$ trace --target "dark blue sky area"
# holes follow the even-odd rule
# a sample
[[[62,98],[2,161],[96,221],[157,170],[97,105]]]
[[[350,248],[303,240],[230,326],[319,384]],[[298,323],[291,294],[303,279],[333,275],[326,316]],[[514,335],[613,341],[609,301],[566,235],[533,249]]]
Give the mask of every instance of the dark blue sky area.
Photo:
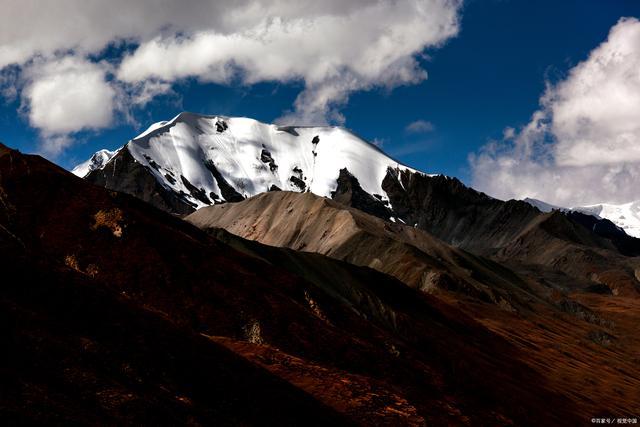
[[[397,88],[390,93],[383,90],[355,93],[342,111],[346,118],[346,126],[366,139],[383,141],[383,149],[403,162],[421,170],[457,176],[464,180],[469,178],[467,156],[492,138],[500,138],[504,127],[524,125],[536,109],[547,79],[553,82],[563,78],[568,70],[587,56],[590,51],[606,39],[609,29],[623,16],[640,17],[640,2],[632,0],[533,1],[517,0],[472,0],[465,3],[460,34],[441,48],[427,54],[431,57],[422,61],[430,77],[420,85]],[[178,96],[159,97],[134,115],[141,127],[121,122],[111,130],[78,135],[83,141],[57,160],[68,168],[100,148],[117,148],[153,122],[169,119],[182,110],[213,114],[251,117],[270,123],[291,107],[297,94],[301,89],[301,85],[262,84],[250,87],[231,88],[189,81],[174,86]],[[29,128],[26,118],[16,111],[20,105],[17,101],[0,107],[1,138],[5,143],[26,151],[35,150],[38,134]],[[404,127],[416,120],[426,120],[434,125],[435,130],[422,134],[407,134]]]

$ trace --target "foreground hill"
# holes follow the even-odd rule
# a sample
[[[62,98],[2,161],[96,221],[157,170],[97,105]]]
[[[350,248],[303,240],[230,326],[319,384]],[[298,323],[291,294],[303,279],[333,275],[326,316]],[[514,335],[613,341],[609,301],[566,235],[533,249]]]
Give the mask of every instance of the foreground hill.
[[[576,422],[582,417],[579,404],[546,381],[527,362],[527,353],[455,307],[384,274],[319,255],[312,256],[265,247],[244,250],[242,241],[215,238],[191,225],[131,197],[94,186],[39,158],[0,147],[0,258],[3,274],[0,308],[8,338],[0,404],[0,417],[15,423],[216,424],[338,425],[355,423],[416,425],[487,424],[496,425]],[[296,260],[296,269],[279,260]]]
[[[275,422],[292,425],[315,420],[320,426],[327,422],[347,423],[340,416],[304,393],[201,335],[198,325],[205,312],[193,299],[198,289],[183,284],[205,285],[204,278],[196,273],[205,258],[222,251],[193,229],[135,200],[87,184],[38,157],[25,156],[0,145],[0,260],[3,274],[0,303],[6,342],[3,354],[0,418],[11,424],[195,424],[256,424],[267,418]],[[229,312],[220,316],[214,332],[232,331],[236,321]],[[217,294],[212,285],[224,283],[225,275],[210,269],[212,288],[199,293],[200,298]],[[248,275],[232,257],[224,261],[239,280]],[[209,319],[216,317],[211,307],[206,311]],[[162,245],[172,246],[176,251],[170,254]]]

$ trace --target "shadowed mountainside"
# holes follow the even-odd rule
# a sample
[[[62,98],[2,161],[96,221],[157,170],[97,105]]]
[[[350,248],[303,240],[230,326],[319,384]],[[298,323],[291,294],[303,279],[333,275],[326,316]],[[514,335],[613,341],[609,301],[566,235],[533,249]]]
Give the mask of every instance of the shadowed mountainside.
[[[278,425],[400,424],[530,424],[579,420],[581,415],[572,402],[548,386],[524,361],[527,354],[454,307],[383,274],[317,255],[317,260],[301,260],[297,271],[280,267],[279,250],[261,248],[260,256],[244,253],[184,222],[132,197],[91,185],[36,156],[27,156],[0,146],[0,258],[6,276],[2,283],[2,315],[9,340],[2,371],[3,383],[0,408],[2,418],[19,422],[99,422],[160,424],[187,423],[261,424],[264,420]]]
[[[389,199],[389,204],[367,196],[359,186],[357,179],[340,180],[333,197],[339,202],[385,219],[391,219],[421,229],[453,246],[505,263],[517,270],[545,269],[552,275],[561,272],[573,279],[607,287],[610,292],[637,295],[640,290],[637,280],[640,264],[637,257],[640,253],[640,240],[629,236],[608,220],[573,212],[556,211],[543,213],[528,203],[514,200],[506,201],[497,200],[465,186],[457,179],[444,176],[431,176],[413,172],[388,169],[382,185]]]

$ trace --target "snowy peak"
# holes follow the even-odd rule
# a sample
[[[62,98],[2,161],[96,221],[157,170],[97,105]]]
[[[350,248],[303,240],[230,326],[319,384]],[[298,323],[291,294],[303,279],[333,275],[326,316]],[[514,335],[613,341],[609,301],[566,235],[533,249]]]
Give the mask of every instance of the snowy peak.
[[[103,149],[93,154],[91,158],[84,162],[76,166],[71,172],[77,176],[84,177],[94,170],[103,168],[119,150],[111,151]]]
[[[550,212],[554,210],[558,210],[568,212],[578,212],[584,214],[593,216],[600,219],[606,219],[610,221],[630,236],[640,238],[640,201],[617,205],[604,203],[591,205],[568,208],[559,207],[536,199],[526,198],[522,201],[524,201],[539,209],[542,212]]]
[[[617,205],[611,204],[599,204],[572,208],[573,211],[579,212],[596,216],[602,218],[606,218],[622,229],[631,236],[640,238],[640,201]]]
[[[337,127],[282,127],[246,118],[201,115],[184,112],[169,121],[157,122],[127,144],[126,148],[135,162],[144,167],[164,189],[178,195],[195,209],[226,201],[238,201],[267,191],[282,190],[302,192],[309,191],[321,196],[330,197],[342,169],[347,169],[358,181],[363,190],[381,200],[388,200],[381,186],[389,168],[416,172],[386,155],[376,147],[343,128]],[[93,168],[104,169],[105,164]]]

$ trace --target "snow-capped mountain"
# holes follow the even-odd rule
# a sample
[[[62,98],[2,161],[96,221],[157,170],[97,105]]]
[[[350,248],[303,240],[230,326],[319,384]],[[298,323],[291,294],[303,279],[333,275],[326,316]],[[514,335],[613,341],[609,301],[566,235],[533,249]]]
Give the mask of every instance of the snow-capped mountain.
[[[416,172],[386,155],[376,147],[343,128],[337,127],[281,127],[247,118],[236,118],[181,113],[171,120],[154,124],[127,144],[105,163],[99,161],[107,157],[104,150],[97,153],[90,160],[75,168],[73,172],[111,188],[122,190],[123,185],[137,187],[128,191],[135,194],[146,192],[145,199],[172,199],[169,204],[175,204],[176,197],[189,206],[191,210],[226,201],[238,201],[270,190],[309,191],[321,196],[330,197],[336,188],[340,171],[345,169],[356,178],[364,191],[384,202],[388,200],[381,184],[389,169]],[[127,183],[113,181],[115,175],[126,175],[118,170],[126,167]],[[106,169],[112,168],[111,172],[99,174]],[[156,183],[148,180],[150,174]]]
[[[601,218],[605,218],[609,220],[619,227],[625,230],[625,232],[631,236],[640,238],[640,201],[617,205],[611,204],[599,204],[572,208],[573,211],[594,215]]]
[[[108,163],[111,158],[117,154],[118,150],[112,151],[102,149],[92,155],[89,159],[82,163],[76,166],[71,172],[76,175],[80,177],[84,177],[92,171],[97,169],[101,169]]]
[[[609,220],[618,227],[624,230],[628,235],[640,238],[640,201],[617,205],[604,203],[600,204],[591,205],[567,208],[557,206],[535,199],[525,197],[524,201],[539,209],[542,212],[550,212],[554,210],[558,210],[568,212],[578,212]]]

